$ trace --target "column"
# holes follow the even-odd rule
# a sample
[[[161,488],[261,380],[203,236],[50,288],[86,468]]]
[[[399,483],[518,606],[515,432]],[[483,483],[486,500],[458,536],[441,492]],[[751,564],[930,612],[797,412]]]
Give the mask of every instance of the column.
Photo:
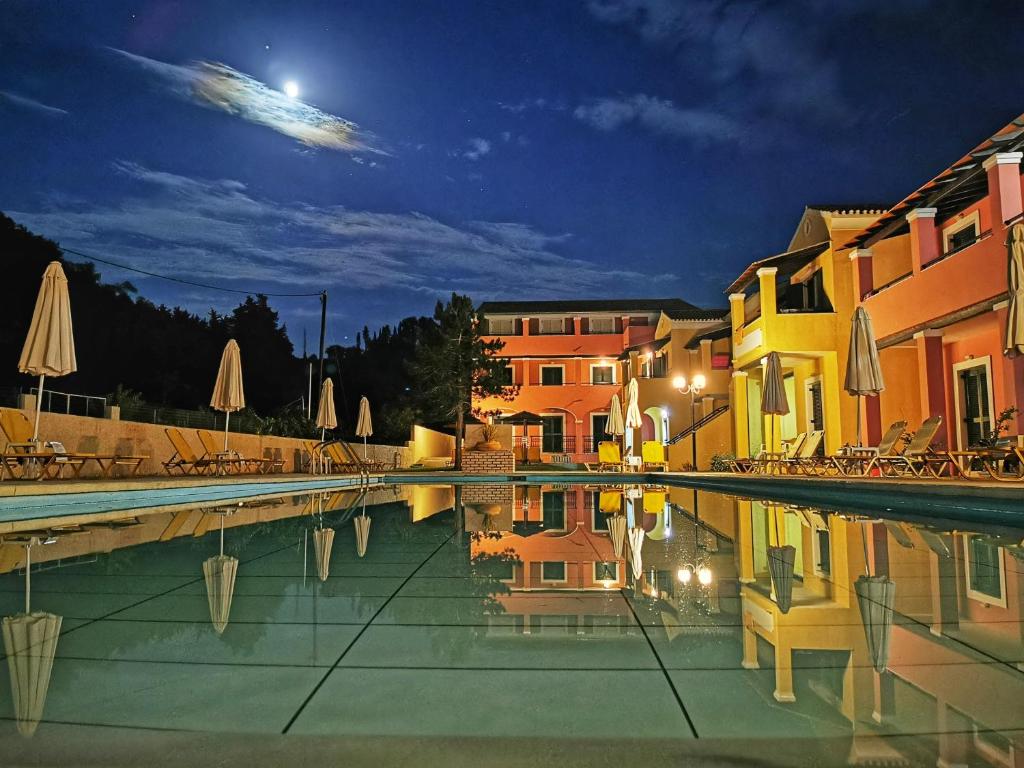
[[[912,265],[914,275],[919,273],[923,266],[938,258],[941,252],[939,241],[939,234],[936,228],[935,217],[937,213],[937,208],[918,208],[909,212],[906,217],[910,230]]]
[[[991,154],[982,164],[988,175],[988,186],[994,223],[1003,224],[1021,215],[1023,209],[1020,170],[1020,165],[1024,153],[1016,152]],[[1001,230],[1005,226],[993,226],[993,232]]]
[[[895,713],[895,677],[888,671],[880,673],[871,668],[873,679],[873,705],[871,717],[877,724],[883,724],[889,721]]]
[[[795,702],[796,698],[793,690],[792,657],[792,649],[786,645],[782,645],[781,638],[775,649],[775,664],[776,687],[773,695],[777,701],[785,703]]]
[[[942,636],[946,627],[955,629],[959,628],[959,608],[957,590],[957,577],[955,563],[953,557],[940,557],[936,552],[929,552],[929,566],[931,589],[931,618],[930,633],[936,636]]]
[[[730,402],[733,422],[734,454],[741,459],[749,457],[748,395],[747,380],[748,374],[744,371],[733,371],[730,387]]]
[[[748,584],[755,582],[753,559],[753,535],[752,504],[750,500],[737,499],[735,503],[737,522],[736,556],[738,560],[739,575],[738,580],[742,583]]]
[[[776,315],[777,307],[776,275],[778,271],[776,267],[761,267],[756,273],[759,280],[760,306],[763,321],[772,318]],[[764,321],[762,325],[763,334],[767,335],[767,325]]]
[[[869,249],[854,249],[849,256],[853,264],[854,305],[858,304],[874,289],[873,272],[873,252]]]
[[[825,432],[824,442],[826,454],[831,455],[837,453],[843,441],[840,405],[839,401],[841,389],[838,365],[838,358],[836,352],[826,352],[820,360],[822,384],[823,425]]]
[[[934,415],[942,415],[945,421],[937,436],[936,444],[946,440],[947,447],[954,448],[953,441],[945,436],[951,437],[957,433],[945,420],[946,385],[943,358],[942,332],[934,330],[925,330],[914,334],[917,351],[919,374],[921,417],[922,421]]]
[[[731,293],[728,298],[730,303],[730,317],[734,339],[734,345],[736,342],[736,334],[745,325],[745,294],[741,293]]]
[[[712,369],[712,339],[702,339],[699,343],[700,347],[699,351],[700,357],[699,370],[709,381]]]
[[[744,618],[742,636],[742,645],[743,655],[741,665],[743,669],[758,669],[759,665],[757,654],[757,636],[753,628],[753,620],[749,614],[744,614]]]
[[[938,718],[937,722],[939,734],[938,738],[939,742],[937,766],[941,768],[968,768],[971,763],[972,743],[972,725],[970,721],[940,699],[936,702]]]

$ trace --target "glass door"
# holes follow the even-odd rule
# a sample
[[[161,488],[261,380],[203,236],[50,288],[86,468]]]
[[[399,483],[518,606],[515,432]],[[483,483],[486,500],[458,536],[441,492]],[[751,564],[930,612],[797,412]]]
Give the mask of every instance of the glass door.
[[[564,452],[564,417],[560,415],[546,415],[541,417],[543,434],[542,439],[542,451],[549,453],[560,453]]]

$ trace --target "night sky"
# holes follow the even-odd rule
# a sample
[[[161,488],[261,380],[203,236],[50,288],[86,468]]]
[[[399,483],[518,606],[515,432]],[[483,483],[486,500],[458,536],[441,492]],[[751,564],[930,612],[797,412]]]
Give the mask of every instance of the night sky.
[[[330,293],[329,343],[342,343],[366,322],[372,327],[431,309],[437,299],[454,290],[482,299],[676,296],[707,305],[725,305],[723,289],[749,261],[784,250],[806,203],[888,203],[897,201],[1024,110],[1024,4],[1017,2],[928,3],[920,0],[764,2],[701,0],[449,0],[290,2],[58,2],[7,0],[0,4],[0,211],[66,246],[140,268],[237,289]],[[198,311],[231,309],[240,297],[160,281],[102,266],[105,280],[131,280],[146,297]],[[298,344],[304,328],[317,335],[317,299],[273,299]]]

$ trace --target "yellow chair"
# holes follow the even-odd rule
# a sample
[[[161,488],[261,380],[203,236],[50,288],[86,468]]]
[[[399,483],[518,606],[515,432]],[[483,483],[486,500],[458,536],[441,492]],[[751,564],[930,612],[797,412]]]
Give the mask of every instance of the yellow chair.
[[[607,441],[603,441],[598,444],[598,462],[596,466],[596,471],[623,471],[623,464],[620,447],[617,443]],[[588,470],[593,470],[593,466],[586,464]]]
[[[619,514],[622,510],[623,495],[621,490],[601,490],[599,496],[599,511],[606,514]]]
[[[668,462],[666,457],[664,444],[658,441],[644,441],[642,444],[641,454],[645,472],[655,468],[664,471],[668,471]]]
[[[662,491],[646,491],[643,496],[643,509],[645,513],[659,514],[665,511],[666,493]]]

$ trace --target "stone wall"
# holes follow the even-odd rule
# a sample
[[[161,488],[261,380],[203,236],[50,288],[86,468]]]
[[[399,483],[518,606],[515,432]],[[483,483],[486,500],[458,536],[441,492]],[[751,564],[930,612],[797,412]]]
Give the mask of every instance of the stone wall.
[[[464,451],[462,462],[462,471],[469,473],[490,474],[515,472],[515,462],[514,453],[510,450],[500,450],[498,451]]]
[[[142,464],[139,475],[165,474],[161,462],[170,459],[174,451],[165,433],[165,425],[120,420],[116,418],[104,419],[43,412],[40,422],[40,439],[61,442],[68,451],[101,454],[139,455],[148,457]],[[303,471],[305,454],[302,440],[274,436],[231,433],[229,437],[229,448],[247,456],[283,459],[285,473]],[[399,468],[410,466],[412,452],[409,447],[371,444],[366,447],[369,459],[383,462],[389,469],[397,460]],[[198,456],[203,453],[195,430],[182,428],[181,432]],[[91,462],[82,472],[82,477],[98,476],[98,471]],[[363,446],[355,443],[353,447],[359,456],[363,455]],[[31,421],[34,417],[34,411],[22,410]],[[7,443],[0,432],[0,442]],[[222,433],[217,433],[217,439],[222,440]]]

